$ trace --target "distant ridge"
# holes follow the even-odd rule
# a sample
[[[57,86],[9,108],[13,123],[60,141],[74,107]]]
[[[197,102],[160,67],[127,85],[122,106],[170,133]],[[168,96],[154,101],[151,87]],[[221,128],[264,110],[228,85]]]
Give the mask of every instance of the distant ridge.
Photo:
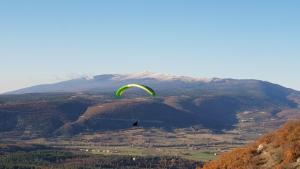
[[[111,92],[122,85],[129,83],[140,83],[149,85],[153,87],[158,90],[164,90],[172,88],[181,89],[193,89],[198,88],[201,90],[210,90],[214,89],[214,90],[218,91],[218,89],[230,90],[234,87],[238,90],[241,88],[258,87],[262,84],[272,84],[270,83],[258,80],[246,79],[237,80],[237,79],[206,78],[200,78],[185,76],[178,76],[170,75],[159,73],[146,72],[142,72],[131,74],[105,74],[93,76],[89,76],[73,79],[51,84],[44,84],[28,87],[13,91],[5,93],[3,94],[15,94],[36,93],[71,92],[83,92],[90,91],[107,92]]]
[[[106,74],[91,76],[87,76],[73,79],[51,84],[43,84],[24,88],[4,93],[5,94],[13,94],[36,93],[40,93],[63,92],[78,92],[94,90],[110,90],[118,87],[122,84],[136,82],[152,84],[169,83],[174,83],[178,82],[185,83],[206,83],[219,79],[217,78],[198,78],[186,76],[179,76],[171,75],[160,73],[156,73],[145,71],[131,74]]]

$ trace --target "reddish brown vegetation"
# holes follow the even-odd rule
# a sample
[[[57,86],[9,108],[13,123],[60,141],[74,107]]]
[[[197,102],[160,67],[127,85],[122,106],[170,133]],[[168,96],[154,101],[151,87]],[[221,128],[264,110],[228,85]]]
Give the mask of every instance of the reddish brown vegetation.
[[[219,159],[210,162],[205,165],[203,169],[254,169],[258,168],[269,169],[287,169],[285,168],[295,169],[300,168],[300,121],[293,121],[287,123],[280,129],[263,137],[256,142],[244,148],[239,148],[221,155]],[[258,145],[262,145],[263,147],[262,151],[257,151]]]

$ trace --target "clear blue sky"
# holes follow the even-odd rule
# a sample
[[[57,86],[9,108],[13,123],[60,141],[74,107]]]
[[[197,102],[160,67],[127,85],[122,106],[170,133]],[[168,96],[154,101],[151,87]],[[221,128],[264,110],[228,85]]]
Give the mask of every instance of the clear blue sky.
[[[11,90],[36,84],[53,82],[86,74],[93,75],[107,73],[126,73],[137,72],[145,70],[155,72],[203,77],[238,78],[251,78],[269,81],[300,90],[300,1],[282,0],[257,0],[241,1],[221,0],[217,1],[185,0],[82,0],[18,0],[2,0],[0,4],[0,79],[0,92]]]

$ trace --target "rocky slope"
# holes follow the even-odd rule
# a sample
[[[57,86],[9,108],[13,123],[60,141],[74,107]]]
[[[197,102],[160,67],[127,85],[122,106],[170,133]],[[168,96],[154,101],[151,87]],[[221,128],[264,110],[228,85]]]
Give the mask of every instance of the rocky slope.
[[[255,169],[259,168],[264,169],[300,169],[300,121],[291,121],[286,124],[281,128],[276,131],[271,133],[264,136],[254,143],[243,148],[239,148],[229,152],[222,154],[216,161],[212,161],[205,165],[203,169]]]

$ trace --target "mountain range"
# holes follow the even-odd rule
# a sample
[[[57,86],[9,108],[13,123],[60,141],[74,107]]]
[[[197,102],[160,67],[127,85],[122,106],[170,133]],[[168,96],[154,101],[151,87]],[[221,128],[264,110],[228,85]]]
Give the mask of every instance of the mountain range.
[[[126,129],[131,127],[132,122],[139,120],[141,127],[149,128],[162,128],[168,130],[191,127],[208,129],[214,132],[220,132],[242,128],[249,129],[250,125],[258,132],[268,127],[254,128],[268,123],[269,129],[274,129],[289,119],[299,117],[300,92],[279,85],[264,81],[249,79],[243,79],[197,78],[181,76],[174,76],[157,73],[143,72],[129,75],[107,74],[70,80],[52,84],[39,85],[21,89],[0,95],[0,133],[9,135],[24,136],[44,136],[73,135],[88,132]],[[133,89],[125,93],[123,97],[118,99],[114,96],[114,92],[121,86],[129,83],[138,83],[150,86],[156,91],[158,97],[150,97],[141,90]]]

